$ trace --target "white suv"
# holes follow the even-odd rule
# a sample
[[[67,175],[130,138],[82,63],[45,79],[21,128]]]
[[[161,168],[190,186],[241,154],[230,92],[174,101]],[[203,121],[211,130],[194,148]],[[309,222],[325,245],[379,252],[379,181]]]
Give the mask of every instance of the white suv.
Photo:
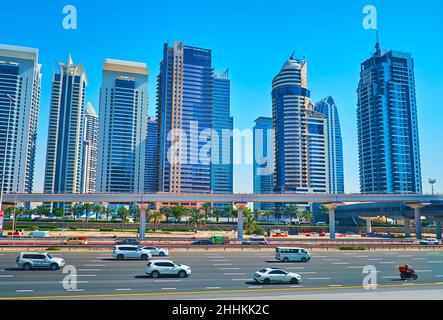
[[[144,247],[142,249],[149,250],[152,256],[167,256],[169,255],[169,251],[166,249],[161,248],[157,247],[148,246]]]
[[[281,269],[271,268],[265,268],[256,272],[253,276],[253,278],[256,282],[265,284],[278,283],[282,283],[301,284],[301,277],[298,273],[287,272]]]
[[[188,277],[191,273],[191,269],[189,266],[178,264],[170,260],[155,260],[148,262],[147,266],[145,269],[145,273],[153,278],[157,278],[163,275],[175,275],[181,278]]]
[[[57,270],[65,265],[65,261],[63,259],[54,257],[48,253],[41,253],[23,252],[17,257],[16,262],[17,265],[25,270],[38,269],[36,268],[42,269],[46,269]]]
[[[112,257],[117,258],[118,260],[133,259],[149,260],[152,256],[149,250],[146,250],[137,246],[126,245],[122,245],[120,246],[115,246],[113,252]]]

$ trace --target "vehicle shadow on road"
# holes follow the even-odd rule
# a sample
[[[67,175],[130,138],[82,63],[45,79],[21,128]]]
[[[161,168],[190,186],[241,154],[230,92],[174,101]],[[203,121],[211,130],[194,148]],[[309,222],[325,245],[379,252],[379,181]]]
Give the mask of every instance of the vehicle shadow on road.
[[[255,286],[260,287],[264,285],[267,287],[274,286],[288,286],[288,283],[273,283],[266,285],[262,283],[258,283],[254,281],[249,281],[244,283],[249,286]],[[294,285],[296,285],[295,283]]]
[[[305,264],[305,262],[300,262],[302,261],[296,262],[297,261],[291,262],[287,262],[275,260],[268,260],[266,261],[265,262],[265,263],[280,264],[286,265],[301,264]]]
[[[46,272],[51,271],[51,272],[54,270],[50,270],[43,268],[35,268],[31,270],[26,270],[22,268],[6,268],[2,270],[8,271],[12,271],[27,272],[36,272],[34,271]],[[56,269],[55,271],[57,271]]]

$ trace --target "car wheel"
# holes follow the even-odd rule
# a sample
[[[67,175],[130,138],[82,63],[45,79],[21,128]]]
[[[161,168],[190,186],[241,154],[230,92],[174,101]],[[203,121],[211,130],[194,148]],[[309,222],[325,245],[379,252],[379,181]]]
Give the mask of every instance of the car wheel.
[[[32,268],[31,264],[27,263],[25,265],[24,263],[23,269],[27,271],[31,270]]]
[[[58,270],[59,269],[59,265],[55,263],[52,263],[50,266],[51,270]]]
[[[307,262],[307,259],[303,257],[301,260],[303,263]]]
[[[178,275],[179,278],[183,278],[187,277],[187,273],[186,272],[182,270],[182,271],[179,272]]]
[[[286,256],[283,260],[283,262],[288,263],[289,261],[289,260]]]
[[[142,254],[141,257],[142,260],[147,260],[148,258],[149,257],[145,254]]]
[[[154,278],[158,278],[160,275],[161,274],[157,271],[153,271],[151,274],[151,277]]]
[[[263,282],[263,283],[267,285],[271,283],[270,279],[269,278],[265,278]]]
[[[117,259],[121,261],[122,260],[124,260],[124,255],[120,254],[117,256]]]
[[[298,284],[299,283],[297,279],[296,278],[292,278],[290,281],[291,284]]]
[[[165,256],[165,253],[164,252],[160,252],[159,255],[160,256]]]

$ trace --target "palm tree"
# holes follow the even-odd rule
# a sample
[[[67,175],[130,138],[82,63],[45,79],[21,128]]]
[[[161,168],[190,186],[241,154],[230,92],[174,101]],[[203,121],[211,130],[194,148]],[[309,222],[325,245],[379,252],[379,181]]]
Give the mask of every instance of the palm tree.
[[[39,220],[41,220],[43,215],[48,215],[50,213],[50,209],[42,205],[36,207],[35,211],[39,216]]]
[[[106,215],[106,220],[108,223],[109,219],[109,214],[113,212],[112,211],[109,207],[103,207],[102,212],[102,213]]]
[[[125,207],[120,207],[117,209],[117,213],[118,215],[121,219],[121,229],[123,229],[123,225],[127,220],[127,219],[129,212],[127,208]]]
[[[219,219],[222,214],[223,214],[224,210],[220,208],[217,208],[217,207],[213,209],[213,215],[215,216],[217,224],[219,221]]]
[[[205,225],[204,220],[205,216],[200,210],[193,208],[195,209],[191,209],[188,214],[189,215],[189,219],[185,222],[188,224],[194,224],[194,229],[196,230],[199,226],[203,226]]]
[[[93,211],[95,215],[95,219],[98,220],[98,218],[99,214],[103,212],[103,206],[99,204],[95,204],[92,209],[92,211]]]
[[[138,221],[137,220],[137,216],[138,218],[139,211],[137,206],[134,206],[129,209],[129,216],[131,216],[132,217],[134,222]]]
[[[229,223],[230,221],[230,219],[229,221],[232,209],[232,206],[225,206],[223,209],[223,213],[227,218],[227,222]]]
[[[207,221],[210,214],[211,214],[212,208],[212,204],[208,202],[207,202],[202,205],[202,209],[204,213],[205,219]]]
[[[154,222],[153,223],[153,232],[156,232],[156,225],[161,222],[162,216],[163,216],[161,212],[159,211],[151,211],[149,212],[148,221]]]
[[[257,221],[256,221],[253,213],[249,208],[245,208],[243,212],[244,216],[244,227],[246,231],[247,234],[253,234],[259,229],[258,226]]]
[[[283,210],[282,207],[278,206],[274,209],[274,218],[277,219],[277,220],[279,223],[282,215]]]
[[[272,214],[272,211],[271,210],[267,210],[265,211],[264,212],[264,216],[266,217],[267,221],[268,223]]]
[[[173,217],[175,218],[177,223],[179,223],[182,217],[188,214],[189,212],[190,211],[186,208],[180,205],[176,205],[178,206],[173,207],[171,212]]]
[[[173,212],[172,208],[168,207],[162,207],[161,209],[160,207],[160,211],[166,218],[166,220],[167,222],[172,215],[172,210]]]
[[[286,207],[286,211],[288,215],[289,219],[289,223],[291,224],[292,222],[292,218],[293,216],[298,217],[299,212],[298,207],[294,205],[289,205],[291,206]]]
[[[76,216],[81,212],[84,210],[83,205],[79,203],[72,206],[71,210],[74,218],[74,222],[76,220]]]
[[[229,212],[229,216],[233,218],[237,218],[238,217],[238,213],[237,209],[231,208],[231,210]]]
[[[85,221],[88,222],[89,220],[89,213],[93,210],[94,206],[94,204],[90,203],[86,203],[83,205],[83,209],[86,213],[86,217]]]
[[[305,221],[309,224],[311,223],[312,217],[313,215],[311,211],[307,208],[306,207],[305,211],[302,212],[302,216]]]

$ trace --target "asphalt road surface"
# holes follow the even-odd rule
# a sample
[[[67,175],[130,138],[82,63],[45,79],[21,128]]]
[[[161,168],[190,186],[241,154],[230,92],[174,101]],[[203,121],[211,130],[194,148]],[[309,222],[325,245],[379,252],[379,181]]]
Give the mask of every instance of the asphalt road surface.
[[[18,254],[4,252],[0,253],[0,299],[8,298],[21,299],[161,299],[303,299],[337,299],[406,298],[443,299],[443,251],[397,251],[313,252],[311,261],[307,263],[281,263],[275,260],[273,252],[212,252],[174,252],[168,258],[191,267],[193,273],[188,279],[166,278],[153,279],[144,275],[145,261],[118,261],[113,259],[109,253],[52,253],[65,259],[67,265],[76,267],[77,278],[70,278],[71,290],[64,289],[63,281],[66,276],[72,276],[67,269],[55,271],[40,270],[24,271],[16,267],[15,260]],[[264,267],[277,267],[289,271],[299,273],[302,277],[302,285],[276,284],[268,285],[256,284],[252,279],[252,273]],[[362,269],[369,264],[377,269],[377,282],[378,286],[376,290],[365,290],[362,285],[364,276]],[[401,281],[397,270],[399,265],[408,263],[414,267],[420,278],[416,281]]]

